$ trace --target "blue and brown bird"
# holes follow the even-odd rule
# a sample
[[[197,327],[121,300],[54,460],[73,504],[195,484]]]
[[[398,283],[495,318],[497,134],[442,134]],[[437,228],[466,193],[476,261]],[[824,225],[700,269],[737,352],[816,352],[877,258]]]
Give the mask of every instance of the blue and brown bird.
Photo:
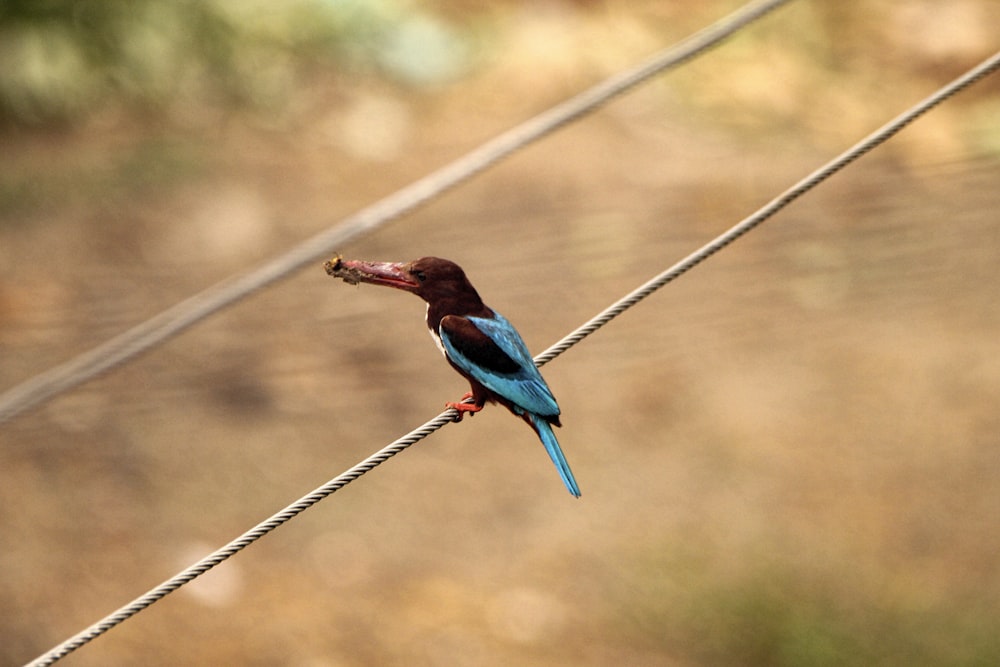
[[[461,401],[445,404],[458,410],[458,420],[467,412],[479,412],[487,402],[499,403],[527,422],[537,434],[570,493],[579,498],[580,490],[552,429],[560,424],[560,409],[551,391],[536,367],[525,343],[515,328],[501,315],[485,305],[460,266],[451,261],[434,257],[426,257],[406,263],[371,262],[344,260],[336,257],[325,264],[326,272],[351,284],[366,283],[392,287],[413,293],[427,302],[426,323],[435,342],[453,368],[470,382],[471,390]]]

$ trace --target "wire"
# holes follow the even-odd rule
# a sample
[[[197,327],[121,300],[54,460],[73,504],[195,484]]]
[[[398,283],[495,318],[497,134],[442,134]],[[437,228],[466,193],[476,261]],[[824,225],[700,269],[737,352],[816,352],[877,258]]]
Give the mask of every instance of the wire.
[[[931,109],[1000,68],[1000,51],[901,114],[789,188],[757,211],[610,306],[599,314],[541,354],[536,357],[536,363],[540,366],[555,358],[598,329],[654,292],[696,266],[759,225],[839,171],[886,141]]]
[[[536,357],[534,362],[540,366],[555,358],[651,294],[733,242],[860,157],[883,143],[921,116],[942,102],[1000,68],[1000,51],[990,58],[898,116],[791,187],[756,212],[616,302]],[[458,418],[457,410],[450,408],[248,531],[228,544],[30,663],[31,667],[50,665],[161,599],[243,549],[349,483]]]
[[[627,71],[614,76],[498,136],[456,160],[310,238],[262,266],[214,285],[89,351],[31,378],[0,394],[0,424],[15,416],[112,368],[162,343],[203,319],[256,291],[286,277],[358,237],[370,232],[438,196],[521,149],[594,110],[654,76],[694,58],[791,0],[760,0],[750,3],[712,25]]]
[[[50,665],[133,616],[229,558],[367,472],[456,419],[458,412],[452,407],[438,416],[385,447],[325,484],[280,511],[224,546],[184,570],[28,664],[33,667]]]

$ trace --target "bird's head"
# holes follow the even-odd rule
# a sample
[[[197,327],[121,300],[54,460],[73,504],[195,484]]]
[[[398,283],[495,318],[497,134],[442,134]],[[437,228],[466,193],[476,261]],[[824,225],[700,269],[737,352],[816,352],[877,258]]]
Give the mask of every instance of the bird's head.
[[[466,299],[481,304],[478,294],[467,278],[461,267],[451,261],[435,257],[424,257],[407,263],[370,262],[353,260],[342,260],[338,258],[327,263],[326,269],[329,274],[355,284],[361,282],[392,287],[413,293],[430,303],[440,300]]]

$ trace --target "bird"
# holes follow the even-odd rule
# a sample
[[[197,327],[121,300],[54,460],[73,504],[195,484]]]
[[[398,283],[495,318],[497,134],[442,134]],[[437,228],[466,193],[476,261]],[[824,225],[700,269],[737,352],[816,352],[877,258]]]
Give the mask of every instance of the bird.
[[[470,383],[471,390],[457,402],[448,402],[445,406],[458,410],[457,421],[467,413],[473,414],[482,410],[486,403],[498,403],[523,419],[537,434],[569,492],[579,499],[581,492],[552,428],[561,426],[560,409],[550,389],[538,370],[521,336],[506,318],[486,305],[459,265],[451,261],[435,257],[425,257],[404,263],[345,260],[338,256],[325,263],[326,272],[351,284],[365,283],[386,286],[412,293],[426,301],[426,324],[435,343],[451,366]]]

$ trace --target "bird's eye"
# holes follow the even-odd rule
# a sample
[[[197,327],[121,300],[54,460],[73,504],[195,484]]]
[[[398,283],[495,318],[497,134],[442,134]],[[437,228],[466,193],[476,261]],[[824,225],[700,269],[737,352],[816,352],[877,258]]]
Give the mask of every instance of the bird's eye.
[[[427,277],[425,273],[421,271],[415,271],[413,274],[416,279],[420,282],[422,282],[426,281],[426,277]]]

